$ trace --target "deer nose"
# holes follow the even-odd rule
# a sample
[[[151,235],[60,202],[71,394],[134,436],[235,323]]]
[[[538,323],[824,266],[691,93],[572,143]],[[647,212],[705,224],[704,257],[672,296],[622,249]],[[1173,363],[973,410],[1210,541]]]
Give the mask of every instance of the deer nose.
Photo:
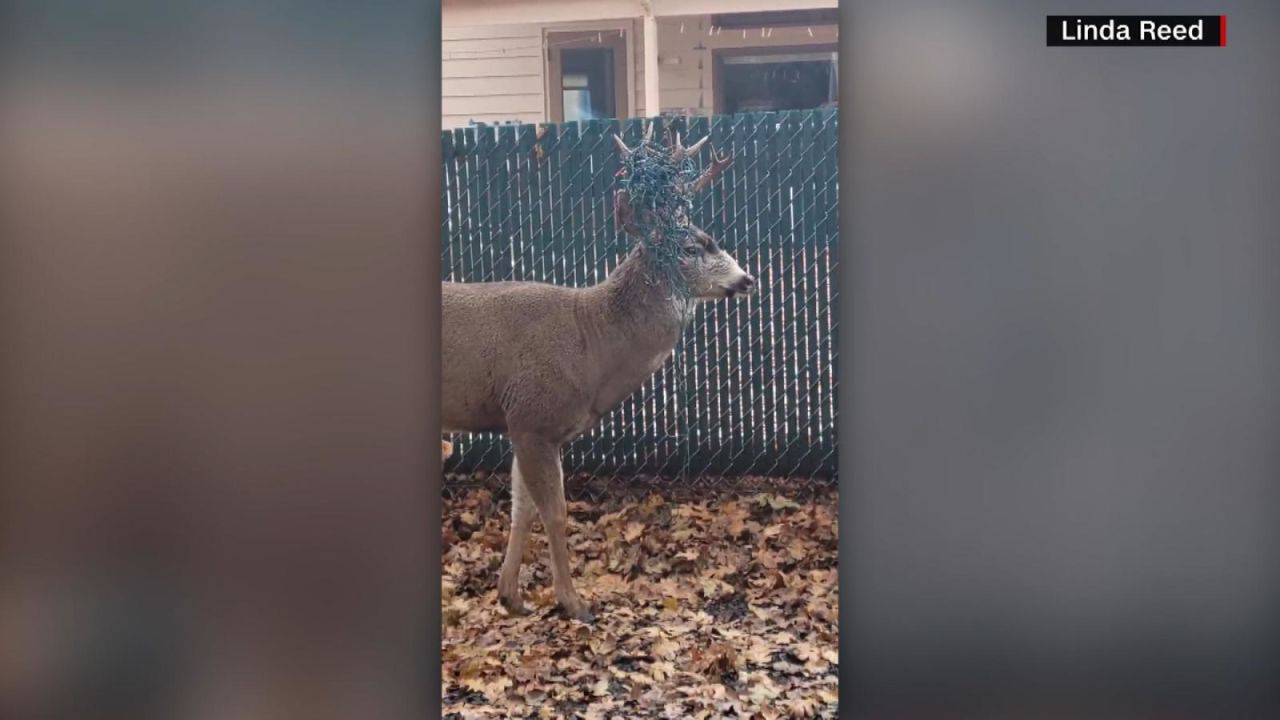
[[[738,290],[741,292],[748,292],[752,290],[756,282],[754,277],[748,274],[743,277],[738,283]]]

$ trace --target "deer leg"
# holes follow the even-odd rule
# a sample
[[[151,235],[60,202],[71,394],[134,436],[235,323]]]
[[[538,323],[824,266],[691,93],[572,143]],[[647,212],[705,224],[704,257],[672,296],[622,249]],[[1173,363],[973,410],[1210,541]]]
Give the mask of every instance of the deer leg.
[[[579,596],[573,585],[570,569],[566,535],[567,511],[563,488],[563,477],[558,445],[532,435],[512,436],[513,446],[521,468],[521,476],[529,495],[537,509],[547,534],[552,564],[553,583],[557,602],[567,614],[579,620],[590,621],[592,617],[587,605]]]
[[[498,595],[500,600],[510,613],[516,615],[525,614],[519,587],[519,575],[523,554],[536,512],[536,507],[526,488],[517,458],[512,464],[512,495],[511,524],[505,556],[500,572],[498,584]]]

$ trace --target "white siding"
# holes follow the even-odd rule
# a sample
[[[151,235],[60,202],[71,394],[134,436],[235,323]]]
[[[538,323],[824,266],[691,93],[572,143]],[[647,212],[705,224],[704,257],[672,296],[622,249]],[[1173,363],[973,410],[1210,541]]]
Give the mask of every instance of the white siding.
[[[464,127],[472,120],[492,123],[513,120],[532,123],[544,121],[544,83],[545,63],[542,52],[542,27],[535,25],[509,25],[505,26],[442,27],[442,128]]]

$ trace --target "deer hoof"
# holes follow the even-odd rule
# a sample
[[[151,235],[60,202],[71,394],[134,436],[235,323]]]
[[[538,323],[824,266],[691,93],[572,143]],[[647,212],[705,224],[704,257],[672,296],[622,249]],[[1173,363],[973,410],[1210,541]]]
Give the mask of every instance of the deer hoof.
[[[506,610],[509,615],[516,616],[522,616],[528,614],[524,606],[522,600],[518,594],[511,597],[500,597],[500,603]]]
[[[585,603],[579,602],[576,607],[569,607],[562,603],[557,605],[561,613],[571,619],[574,619],[589,624],[594,623],[595,617],[589,608]]]

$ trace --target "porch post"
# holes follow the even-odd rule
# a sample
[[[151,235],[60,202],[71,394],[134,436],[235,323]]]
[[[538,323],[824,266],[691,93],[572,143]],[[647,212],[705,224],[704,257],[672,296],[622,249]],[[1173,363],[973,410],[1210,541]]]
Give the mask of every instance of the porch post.
[[[643,3],[645,10],[643,21],[644,62],[644,96],[645,112],[647,116],[652,117],[660,115],[659,77],[657,23],[650,2]]]

